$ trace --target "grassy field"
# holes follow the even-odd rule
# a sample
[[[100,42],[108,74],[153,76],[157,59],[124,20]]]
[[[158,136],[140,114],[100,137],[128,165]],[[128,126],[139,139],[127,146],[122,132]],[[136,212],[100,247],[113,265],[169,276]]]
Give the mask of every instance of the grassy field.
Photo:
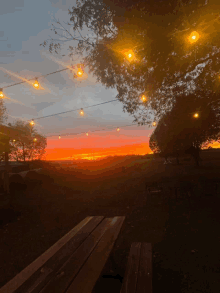
[[[103,275],[117,275],[124,276],[129,250],[131,243],[140,241],[152,243],[153,251],[153,292],[201,292],[214,293],[220,292],[220,256],[219,252],[220,236],[220,215],[219,211],[220,201],[220,190],[216,190],[214,184],[211,180],[215,177],[220,177],[220,153],[216,151],[202,152],[201,167],[194,167],[194,162],[187,159],[181,161],[181,165],[164,165],[162,159],[151,160],[137,159],[127,163],[127,169],[123,170],[121,162],[107,165],[103,168],[89,169],[87,165],[77,170],[63,164],[59,168],[50,166],[46,172],[49,177],[40,186],[29,186],[26,191],[13,193],[12,210],[1,210],[0,251],[1,266],[0,271],[0,287],[1,287],[87,216],[103,215],[107,217],[120,216],[127,216],[109,260],[104,268]],[[177,184],[182,180],[194,180],[194,189],[189,202],[184,194],[179,194],[177,200],[174,194],[167,189],[161,194],[147,195],[145,185],[146,181],[161,180],[162,177],[168,184]],[[100,277],[97,283],[93,293],[104,292],[120,292],[121,284],[119,280]]]

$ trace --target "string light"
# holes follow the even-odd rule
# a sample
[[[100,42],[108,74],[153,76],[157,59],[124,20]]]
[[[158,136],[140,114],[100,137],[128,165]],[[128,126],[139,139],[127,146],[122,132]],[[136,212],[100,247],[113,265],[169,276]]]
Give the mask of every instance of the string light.
[[[33,87],[35,88],[39,88],[40,85],[38,81],[38,78],[42,77],[46,77],[46,76],[60,72],[67,70],[71,70],[70,69],[69,65],[68,67],[63,69],[59,70],[43,75],[42,75],[37,78],[36,79],[34,83],[33,82]],[[5,86],[1,89],[6,88],[20,84],[28,82],[33,80],[32,77],[31,79],[27,79],[27,80],[16,83],[6,86]],[[79,75],[79,76],[83,76],[81,75],[85,72],[81,69],[82,65],[79,65],[80,70],[81,68]]]
[[[86,134],[88,137],[89,135],[89,133],[88,132],[84,133],[86,132],[81,132],[79,133],[72,133],[64,134],[65,136],[69,135],[73,135]],[[91,131],[89,132],[96,132],[105,130],[108,131],[106,130],[116,129],[114,128],[106,128],[108,129],[103,129]],[[126,127],[138,125],[139,124],[131,124],[123,126],[123,128]],[[54,135],[50,135],[52,136],[47,136],[50,137],[54,137]]]
[[[59,134],[59,139],[61,139],[61,136]]]
[[[156,122],[153,122],[152,125],[155,126],[156,126]]]
[[[83,75],[83,70],[80,68],[78,68],[77,71],[77,76],[80,77]]]
[[[17,140],[13,139],[13,143],[14,142]]]
[[[85,115],[84,114],[83,108],[81,108],[80,113],[81,116]]]
[[[134,54],[132,50],[124,50],[123,52],[125,56],[128,60],[129,61],[133,61],[135,59]]]
[[[196,112],[193,116],[194,118],[198,118],[199,116],[198,112],[197,114]]]
[[[39,88],[39,83],[37,79],[37,77],[33,85],[35,89],[36,87],[36,89]]]
[[[117,129],[118,133],[120,130],[119,126]]]
[[[4,98],[3,89],[1,87],[0,92],[0,98]]]
[[[30,124],[32,126],[36,125],[35,124],[34,120],[32,118],[32,122],[31,120]]]
[[[33,141],[36,142],[37,140],[37,138],[34,138]]]
[[[196,42],[199,38],[199,34],[195,31],[194,31],[190,34],[189,38],[189,42],[192,43]]]
[[[142,95],[141,98],[142,101],[145,102],[147,101],[147,97],[144,95]]]

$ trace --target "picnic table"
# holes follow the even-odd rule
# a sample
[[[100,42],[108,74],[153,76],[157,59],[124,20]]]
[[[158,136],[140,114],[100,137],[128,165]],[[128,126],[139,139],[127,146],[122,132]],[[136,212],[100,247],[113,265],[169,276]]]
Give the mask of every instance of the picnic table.
[[[34,293],[39,292],[43,293],[47,292],[60,293],[64,292],[85,293],[91,292],[101,272],[117,238],[125,217],[105,218],[102,216],[87,217],[62,238],[27,267],[0,289],[0,293]]]
[[[51,247],[17,275],[0,289],[0,293],[72,293],[91,293],[101,273],[114,245],[124,221],[125,217],[120,217],[106,218],[102,216],[87,217]],[[132,243],[128,259],[128,262],[121,290],[121,293],[152,293],[152,249],[150,243]]]

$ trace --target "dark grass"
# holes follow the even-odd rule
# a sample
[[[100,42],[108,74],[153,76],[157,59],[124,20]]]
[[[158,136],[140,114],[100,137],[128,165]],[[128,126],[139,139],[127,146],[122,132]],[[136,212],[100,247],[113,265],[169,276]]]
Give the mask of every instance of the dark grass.
[[[0,258],[2,264],[0,268],[0,287],[6,283],[87,216],[103,215],[108,217],[119,216],[127,216],[125,220],[115,246],[103,271],[103,275],[114,276],[120,276],[120,278],[107,278],[101,277],[97,283],[94,293],[103,292],[120,292],[121,283],[120,279],[124,276],[128,255],[131,243],[140,241],[152,243],[153,251],[153,292],[220,292],[220,255],[219,251],[220,233],[219,225],[220,221],[220,215],[219,211],[220,201],[219,193],[216,194],[212,182],[203,179],[211,179],[219,173],[218,163],[216,160],[208,161],[204,159],[203,164],[200,168],[196,168],[189,164],[184,164],[180,166],[167,166],[160,160],[145,163],[147,168],[131,168],[124,173],[118,171],[107,171],[106,177],[98,173],[91,178],[91,172],[87,171],[74,172],[62,170],[62,174],[50,171],[51,177],[49,183],[46,179],[42,185],[37,185],[33,188],[31,184],[23,191],[13,191],[10,210],[4,210],[4,214],[0,232]],[[162,178],[168,183],[176,184],[182,180],[193,180],[198,183],[200,175],[209,192],[201,192],[205,188],[196,184],[189,202],[183,192],[179,194],[176,202],[175,196],[166,189],[163,194],[146,195],[145,182]]]

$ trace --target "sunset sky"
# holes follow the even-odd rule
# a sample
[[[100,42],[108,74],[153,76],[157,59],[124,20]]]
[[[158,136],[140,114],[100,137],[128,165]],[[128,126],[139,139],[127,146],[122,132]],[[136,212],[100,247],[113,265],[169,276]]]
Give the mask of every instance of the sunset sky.
[[[0,12],[0,88],[23,80],[33,78],[66,68],[68,66],[77,64],[79,60],[60,56],[67,52],[61,51],[61,55],[51,55],[47,49],[39,46],[45,40],[56,35],[51,31],[52,17],[58,19],[63,24],[69,21],[68,9],[75,5],[75,0],[41,0],[37,1],[31,0],[7,0],[2,6]],[[136,126],[122,127],[133,123],[133,118],[123,111],[123,106],[120,102],[116,101],[111,103],[85,109],[85,114],[82,118],[77,111],[37,120],[36,129],[47,137],[47,160],[53,160],[75,158],[87,158],[111,155],[144,154],[151,152],[148,145],[149,135],[153,130],[146,126]],[[70,110],[84,108],[98,103],[107,102],[116,98],[117,93],[116,89],[105,89],[86,69],[81,81],[73,78],[73,73],[69,70],[39,78],[41,88],[37,90],[27,83],[21,84],[3,89],[6,96],[5,103],[8,114],[8,122],[12,122],[16,119],[23,119],[24,121]],[[69,45],[75,46],[77,44],[72,41]],[[116,127],[120,127],[120,132],[116,131]],[[89,136],[84,135],[89,131]],[[90,132],[98,130],[98,132]],[[61,139],[57,138],[61,135]]]
[[[54,33],[50,30],[53,17],[65,22],[69,21],[68,9],[75,5],[75,1],[69,0],[39,0],[36,6],[36,1],[30,0],[8,0],[2,6],[0,12],[0,48],[0,88],[27,79],[33,78],[77,64],[79,60],[71,60],[60,55],[50,55],[48,48],[38,46],[50,36],[54,38]],[[145,154],[151,152],[148,146],[149,134],[153,131],[146,126],[122,127],[133,123],[133,118],[123,111],[123,105],[116,101],[111,103],[85,109],[85,114],[82,118],[77,111],[52,117],[36,120],[36,127],[39,132],[47,136],[47,159],[53,160],[58,159],[67,159],[71,157],[82,158],[93,156],[101,156],[123,154]],[[66,111],[85,107],[115,99],[118,92],[114,89],[105,89],[92,75],[88,75],[87,69],[81,81],[74,79],[72,71],[68,70],[38,79],[42,89],[37,90],[27,83],[21,84],[4,89],[5,99],[8,115],[8,122],[12,122],[18,119],[28,120]],[[84,133],[99,130],[98,132],[90,132],[88,138]],[[116,127],[120,127],[120,132],[116,131]],[[71,45],[77,45],[72,41]],[[104,128],[108,130],[99,131]],[[74,133],[76,135],[65,135]],[[57,138],[61,135],[61,139]]]
[[[54,139],[48,140],[47,159],[51,160],[60,159],[72,159],[70,158],[79,159],[83,158],[85,159],[98,158],[111,155],[122,155],[133,154],[144,155],[147,153],[151,152],[149,148],[148,143],[149,138],[146,136],[147,130],[129,130],[121,129],[120,132],[122,133],[116,133],[116,131],[101,132],[98,134],[92,134],[87,137],[86,135],[80,135],[74,138],[61,138],[60,140]],[[133,129],[136,127],[128,127]]]

